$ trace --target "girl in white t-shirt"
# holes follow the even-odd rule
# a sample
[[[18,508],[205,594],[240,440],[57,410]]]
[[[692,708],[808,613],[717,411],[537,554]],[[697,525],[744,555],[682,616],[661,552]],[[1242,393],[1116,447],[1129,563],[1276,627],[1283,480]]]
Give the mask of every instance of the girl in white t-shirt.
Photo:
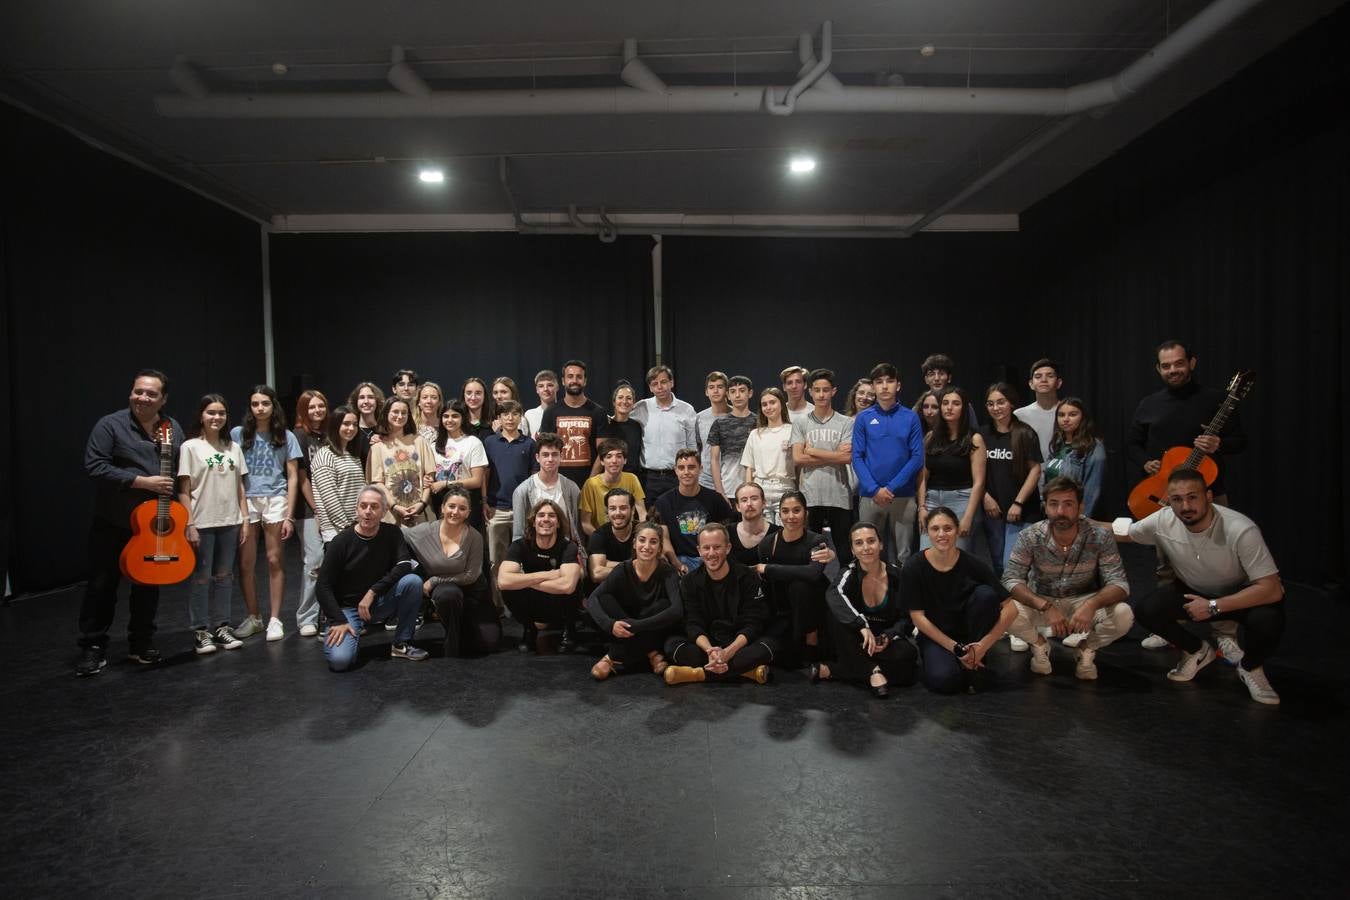
[[[792,425],[786,416],[787,404],[786,394],[780,388],[770,387],[763,391],[759,399],[758,427],[748,436],[740,464],[745,468],[745,481],[758,483],[762,487],[765,497],[764,515],[772,524],[779,525],[779,501],[785,492],[797,489],[796,471],[791,452]]]
[[[224,397],[213,393],[202,397],[193,438],[183,443],[179,459],[178,499],[190,512],[185,536],[196,552],[196,566],[191,579],[188,600],[189,624],[193,628],[197,654],[206,655],[220,649],[236,649],[242,644],[231,628],[230,604],[232,597],[234,563],[239,545],[249,538],[248,512],[243,480],[248,470],[241,450],[225,430],[229,418]]]
[[[433,506],[439,514],[441,496],[451,487],[457,485],[470,493],[470,523],[476,530],[483,531],[482,491],[486,487],[489,462],[483,444],[478,437],[465,433],[465,426],[472,412],[462,400],[451,400],[443,405],[434,445],[435,463],[434,479],[430,484]]]

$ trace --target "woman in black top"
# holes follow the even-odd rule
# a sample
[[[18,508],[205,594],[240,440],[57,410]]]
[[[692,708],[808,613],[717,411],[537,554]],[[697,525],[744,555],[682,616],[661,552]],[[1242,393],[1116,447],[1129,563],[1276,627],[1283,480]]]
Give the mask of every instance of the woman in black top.
[[[806,530],[807,509],[805,497],[799,490],[785,492],[779,501],[780,529],[764,538],[757,547],[758,557],[755,569],[765,584],[771,611],[766,633],[778,639],[782,649],[780,665],[796,668],[804,659],[819,658],[819,632],[825,621],[825,595],[829,584],[838,573],[836,557],[825,536]]]
[[[495,402],[489,394],[485,380],[476,376],[471,376],[463,383],[461,399],[468,409],[469,415],[464,421],[462,426],[465,433],[475,436],[481,441],[494,434],[492,424],[497,417]]]
[[[385,398],[381,389],[372,382],[361,382],[350,393],[347,404],[358,414],[358,436],[352,446],[354,454],[360,458],[363,466],[367,463],[372,436],[379,432],[378,414],[384,403]]]
[[[641,423],[629,417],[636,403],[636,394],[629,382],[620,380],[612,393],[611,414],[606,423],[598,430],[597,447],[600,439],[611,438],[622,440],[628,449],[623,471],[629,472],[637,476],[642,473],[640,456],[643,444],[643,428]],[[602,468],[600,456],[597,452],[597,458],[591,474],[599,474]]]
[[[591,668],[591,676],[599,681],[644,664],[656,675],[663,675],[668,665],[660,649],[682,620],[684,613],[678,573],[662,559],[663,534],[660,526],[652,522],[643,522],[637,526],[633,541],[633,558],[614,569],[587,599],[586,609],[607,638],[606,654]]]
[[[919,633],[919,650],[923,660],[923,681],[930,690],[940,693],[955,693],[964,687],[973,693],[980,685],[984,657],[1011,624],[1017,613],[1013,600],[986,562],[957,548],[958,517],[952,510],[939,507],[928,516],[927,535],[932,546],[909,558],[901,573],[902,594]]]
[[[901,600],[901,570],[881,559],[882,541],[873,523],[859,522],[850,529],[849,537],[855,560],[830,585],[826,598],[835,621],[830,630],[834,637],[835,661],[811,665],[810,673],[811,682],[835,679],[862,683],[864,679],[874,695],[880,698],[888,697],[890,684],[909,686],[915,681],[917,653],[907,639],[912,627],[908,611]]]
[[[940,397],[940,420],[925,438],[925,464],[920,474],[916,493],[920,534],[920,549],[927,549],[926,521],[928,513],[940,507],[952,509],[958,516],[959,545],[962,550],[969,550],[975,525],[981,508],[985,484],[986,452],[983,437],[972,428],[966,409],[968,405],[965,392],[959,387],[949,387],[942,390]]]
[[[1020,530],[1042,518],[1038,488],[1042,459],[1038,436],[1032,428],[1013,414],[1017,395],[1010,384],[996,383],[987,388],[985,406],[991,422],[981,430],[986,446],[986,491],[983,499],[984,527],[991,561],[996,573],[1002,573]]]

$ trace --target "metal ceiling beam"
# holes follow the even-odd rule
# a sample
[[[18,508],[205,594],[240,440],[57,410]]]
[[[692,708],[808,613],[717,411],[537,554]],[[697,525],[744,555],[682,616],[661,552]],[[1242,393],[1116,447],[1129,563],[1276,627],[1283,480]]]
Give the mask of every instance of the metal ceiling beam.
[[[631,87],[485,91],[440,90],[422,98],[393,92],[297,93],[210,93],[204,96],[173,94],[156,96],[155,106],[163,117],[248,119],[267,118],[430,118],[664,114],[753,114],[765,111],[767,102],[782,108],[773,98],[799,88],[802,82],[790,88],[762,88],[673,86],[661,91]],[[890,114],[911,113],[989,114],[1062,117],[1093,111],[1131,96],[1263,0],[1216,0],[1139,59],[1114,76],[1061,89],[859,86],[799,91],[793,106],[801,114]],[[823,59],[807,74],[824,77]]]

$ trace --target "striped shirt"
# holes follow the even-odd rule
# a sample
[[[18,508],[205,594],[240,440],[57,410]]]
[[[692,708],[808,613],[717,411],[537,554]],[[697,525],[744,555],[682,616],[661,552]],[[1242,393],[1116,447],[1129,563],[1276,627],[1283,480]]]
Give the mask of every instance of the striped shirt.
[[[1064,553],[1051,537],[1050,520],[1043,520],[1028,526],[1019,533],[1002,578],[1003,585],[1010,591],[1017,585],[1024,585],[1041,597],[1060,599],[1094,593],[1110,585],[1119,586],[1128,596],[1129,588],[1124,568],[1114,539],[1108,530],[1094,524],[1084,517],[1079,517],[1076,540]]]
[[[326,446],[317,451],[310,462],[311,480],[316,505],[315,516],[322,541],[331,541],[336,534],[354,522],[358,499],[365,482],[364,468],[359,458],[347,453],[339,456]]]

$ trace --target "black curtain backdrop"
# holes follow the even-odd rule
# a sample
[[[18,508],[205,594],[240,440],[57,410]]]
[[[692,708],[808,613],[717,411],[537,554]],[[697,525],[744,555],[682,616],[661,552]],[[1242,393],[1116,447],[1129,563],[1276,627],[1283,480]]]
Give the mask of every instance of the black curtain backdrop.
[[[6,334],[4,441],[3,495],[16,521],[7,555],[15,589],[34,590],[75,582],[84,577],[85,533],[92,509],[92,490],[82,467],[88,431],[99,416],[126,406],[135,370],[146,367],[162,368],[171,378],[168,412],[188,425],[205,390],[224,390],[261,376],[263,362],[259,226],[217,205],[89,147],[62,131],[7,106],[0,105],[0,140],[6,164],[0,174],[0,267]]]
[[[651,238],[637,237],[606,244],[593,237],[498,234],[387,234],[379,235],[274,235],[270,242],[279,391],[293,397],[301,384],[319,387],[334,405],[362,380],[374,381],[387,393],[394,370],[407,367],[440,384],[447,397],[458,396],[464,379],[476,375],[488,381],[503,374],[516,380],[526,409],[537,404],[532,377],[542,367],[559,371],[566,358],[582,359],[588,366],[588,396],[609,409],[611,389],[618,378],[629,379],[642,392],[652,333]]]

